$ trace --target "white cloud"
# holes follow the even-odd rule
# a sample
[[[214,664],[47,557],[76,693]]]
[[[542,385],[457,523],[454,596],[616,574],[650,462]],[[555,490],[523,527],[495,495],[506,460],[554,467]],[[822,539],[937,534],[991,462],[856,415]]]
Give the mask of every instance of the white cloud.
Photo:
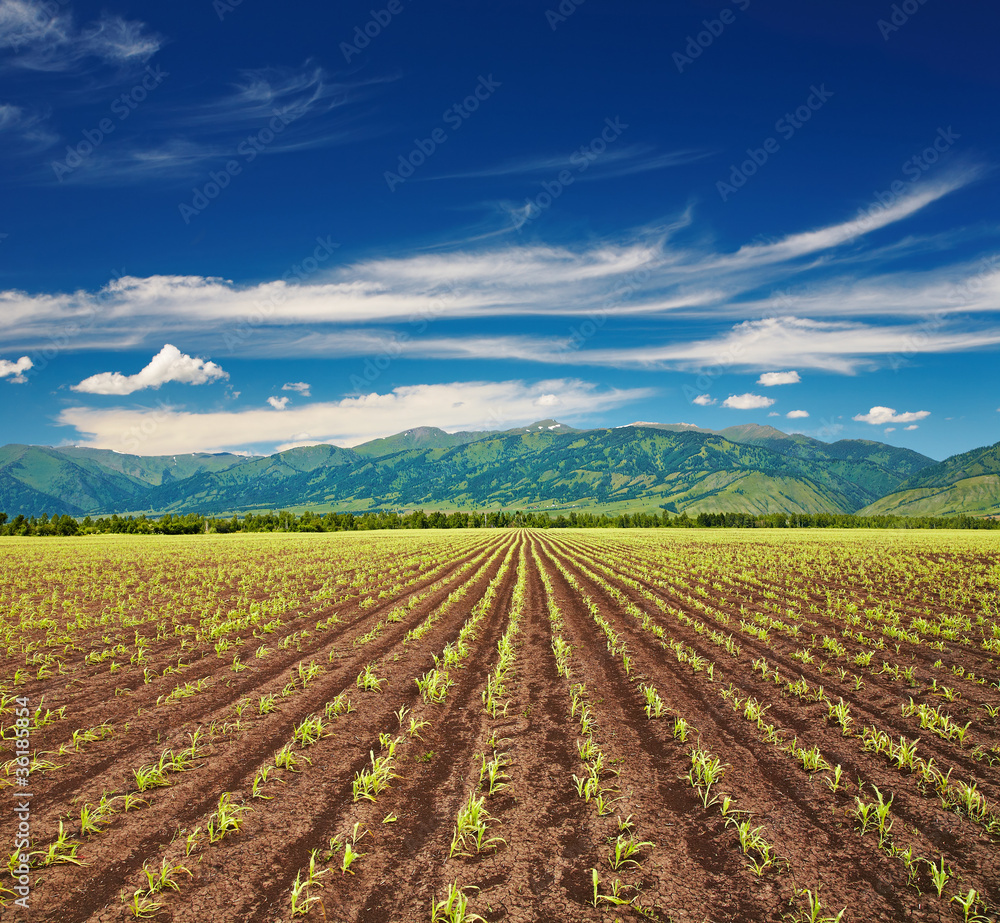
[[[885,435],[896,431],[896,427],[887,427],[884,431]]]
[[[290,391],[297,392],[304,397],[309,397],[311,394],[311,386],[309,383],[301,382],[290,382],[283,384],[282,391]]]
[[[920,427],[916,424],[912,424],[905,427],[904,428],[905,431],[911,431],[916,430]]]
[[[579,348],[563,340],[505,338],[506,357],[573,364],[628,366],[638,363],[693,367],[725,361],[734,369],[821,368],[848,374],[893,354],[907,356],[987,347],[1000,340],[998,329],[967,324],[970,312],[997,313],[1000,276],[968,263],[936,268],[921,275],[909,271],[860,279],[856,264],[866,256],[862,246],[822,254],[804,266],[797,256],[837,247],[837,241],[866,234],[867,222],[844,222],[795,245],[752,245],[727,255],[704,244],[677,244],[673,238],[691,223],[690,210],[669,226],[638,230],[622,240],[563,246],[529,243],[500,247],[469,243],[340,265],[327,254],[315,273],[297,282],[278,278],[249,286],[210,276],[125,276],[94,292],[50,293],[0,292],[0,348],[22,351],[48,346],[51,328],[77,323],[83,328],[69,348],[86,349],[98,342],[122,347],[180,335],[213,352],[223,343],[245,355],[273,355],[365,354],[378,331],[344,329],[346,325],[399,325],[408,355],[495,358],[491,337],[415,336],[409,326],[415,317],[429,320],[490,317],[599,315],[616,318],[623,329],[634,319],[645,324],[641,348],[603,349],[594,337]],[[674,319],[731,324],[733,316],[751,319],[700,341],[687,341],[667,325]],[[970,170],[888,214],[896,221],[978,176]],[[185,149],[146,159],[144,169],[164,170],[197,162],[205,151]],[[238,91],[240,103],[253,111],[255,94],[273,101],[277,77],[259,84],[250,79]],[[837,319],[862,314],[913,318],[910,326]],[[326,84],[323,77],[300,85],[289,78],[285,85],[308,100]],[[756,291],[792,286],[792,290],[766,300],[745,300]],[[648,316],[663,322],[663,336],[650,342]],[[253,317],[255,337],[233,335]],[[106,174],[118,184],[123,174],[120,165]],[[926,317],[942,317],[928,336]],[[728,350],[737,340],[746,352]],[[807,274],[824,272],[818,283]]]
[[[924,419],[930,415],[930,411],[922,411],[897,413],[895,409],[882,406],[875,406],[866,414],[858,414],[853,417],[855,421],[868,423],[874,425],[881,425],[891,423],[908,423]]]
[[[693,403],[702,406],[709,406],[717,402],[708,394],[701,394],[693,398]]]
[[[267,398],[267,403],[276,410],[281,411],[285,410],[290,400],[288,396],[282,397],[271,396]]]
[[[797,371],[789,371],[785,372],[767,372],[762,374],[757,381],[758,384],[768,387],[796,383],[801,382],[801,377]]]
[[[731,395],[723,402],[723,406],[728,408],[741,410],[758,409],[769,407],[775,403],[775,400],[767,397],[750,393],[746,393],[739,395]]]
[[[167,343],[145,368],[133,375],[128,376],[118,372],[105,372],[93,375],[76,385],[71,390],[85,393],[122,396],[148,388],[157,389],[167,382],[177,382],[198,385],[230,377],[223,369],[213,362],[192,357],[182,353],[173,345]]]
[[[236,411],[188,412],[169,407],[140,409],[122,408],[101,409],[78,407],[64,409],[58,421],[77,430],[74,443],[145,455],[245,449],[251,443],[275,450],[302,443],[301,434],[310,433],[310,443],[332,443],[346,447],[410,428],[419,423],[451,431],[505,429],[533,422],[539,418],[539,400],[551,394],[558,398],[560,417],[566,421],[583,419],[652,396],[650,389],[614,389],[575,379],[555,379],[530,384],[520,381],[447,383],[404,386],[385,394],[373,393],[331,402],[318,402],[289,408],[280,414],[264,408]]]
[[[0,359],[0,378],[10,378],[11,383],[17,383],[21,384],[26,383],[27,379],[22,373],[33,368],[33,362],[29,356],[23,356],[15,362]]]
[[[793,410],[786,413],[786,418],[791,419],[797,419],[808,418],[810,415],[808,411],[802,410]]]

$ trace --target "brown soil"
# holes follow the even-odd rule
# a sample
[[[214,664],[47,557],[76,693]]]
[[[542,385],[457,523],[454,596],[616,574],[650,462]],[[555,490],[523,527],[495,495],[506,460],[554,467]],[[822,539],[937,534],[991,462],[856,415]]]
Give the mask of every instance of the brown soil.
[[[800,920],[804,889],[821,890],[825,918],[846,906],[845,921],[942,921],[960,919],[948,897],[974,887],[992,911],[1000,905],[1000,850],[981,825],[943,806],[910,771],[897,769],[828,719],[825,703],[797,699],[751,666],[758,657],[790,681],[801,679],[850,706],[856,733],[873,724],[893,737],[920,738],[919,754],[996,801],[1000,798],[997,769],[957,743],[943,741],[901,714],[901,703],[942,703],[928,688],[935,675],[963,694],[946,708],[986,750],[1000,742],[1000,727],[982,706],[1000,704],[999,690],[932,667],[939,654],[906,642],[874,655],[916,669],[917,687],[853,666],[844,679],[819,657],[807,664],[791,656],[829,635],[844,642],[847,663],[866,648],[841,635],[842,625],[822,607],[799,638],[773,632],[766,643],[736,630],[740,617],[767,611],[752,580],[701,575],[657,566],[619,534],[496,533],[470,535],[463,550],[428,578],[410,572],[404,592],[362,609],[359,597],[307,606],[308,620],[287,612],[262,661],[241,647],[247,670],[237,673],[209,647],[185,658],[186,668],[145,685],[135,667],[128,675],[131,695],[114,695],[123,678],[86,665],[68,687],[57,675],[24,691],[52,708],[66,703],[73,718],[38,730],[33,746],[52,750],[79,729],[110,720],[117,734],[55,761],[66,768],[32,776],[34,849],[45,851],[62,818],[78,843],[81,866],[62,864],[32,870],[31,912],[5,906],[3,919],[64,922],[134,920],[125,902],[147,884],[141,869],[181,865],[176,889],[154,895],[156,921],[290,921],[292,885],[316,849],[319,884],[305,892],[317,899],[299,919],[380,923],[431,920],[431,906],[456,881],[488,922],[650,919],[683,923]],[[120,814],[98,835],[79,837],[79,808],[107,791],[134,791],[133,769],[189,745],[189,733],[215,727],[191,770],[169,775],[171,785],[144,793],[149,805]],[[710,750],[727,767],[714,792],[729,795],[775,847],[782,860],[758,876],[748,864],[717,803],[705,808],[687,778],[694,745]],[[478,785],[481,753],[507,759],[507,786],[486,799],[495,846],[473,855],[449,856],[457,811]],[[603,781],[615,802],[605,816],[578,795],[572,776],[583,776],[578,719],[570,715],[571,685],[582,682],[608,768]],[[873,800],[875,788],[892,801],[892,843],[924,859],[945,860],[953,875],[940,899],[923,862],[909,882],[905,862],[854,822],[856,796]],[[291,737],[292,728],[342,693],[352,700],[353,711],[331,719],[327,736],[294,750],[303,758],[300,772],[273,772],[261,798],[251,797],[255,775]],[[415,684],[458,633],[493,581],[496,591],[441,704],[424,703]],[[832,792],[829,771],[809,773],[794,756],[771,744],[720,692],[728,687],[760,701],[778,732],[843,769],[843,783]],[[527,581],[504,714],[491,718],[480,699],[516,602],[518,568]],[[394,779],[374,802],[352,800],[352,780],[382,751],[382,734],[398,738]],[[794,574],[787,585],[768,584],[782,607],[856,594],[851,579],[804,581]],[[238,831],[210,845],[203,831],[223,792],[248,811]],[[622,605],[624,597],[673,640],[714,663],[714,680],[682,661]],[[979,648],[952,644],[940,658],[997,681],[997,658]],[[644,846],[635,864],[612,870],[608,855],[626,817]],[[652,604],[650,595],[713,630],[733,635],[742,650],[735,659],[701,633]],[[898,612],[919,611],[916,603],[882,565],[871,573]],[[569,679],[557,673],[549,601],[562,613],[562,636],[572,649]],[[332,836],[348,837],[358,824],[360,857],[345,875],[340,852],[326,858]],[[426,591],[427,597],[364,644],[355,644],[405,599]],[[177,683],[210,680],[204,692],[158,707],[155,701]],[[170,637],[149,646],[149,661],[157,671],[176,660],[177,642]],[[314,661],[324,669],[312,683],[281,696],[293,670]],[[627,648],[631,669],[611,650],[592,614],[595,609]],[[629,904],[593,903],[592,869],[607,896],[617,879]],[[278,641],[335,613],[340,621],[283,649]],[[670,716],[647,719],[642,684],[655,686]],[[355,679],[369,662],[383,682],[378,692],[359,690]],[[440,615],[420,640],[403,641],[432,612]],[[258,696],[274,693],[279,707],[269,715],[257,713]],[[672,732],[678,714],[694,728],[684,742]],[[417,738],[405,732],[412,715],[430,721]],[[201,826],[201,845],[185,857],[185,838]],[[14,841],[8,811],[0,820],[1,842]],[[690,602],[691,597],[710,602],[714,616]],[[469,592],[449,605],[449,595],[462,585]]]

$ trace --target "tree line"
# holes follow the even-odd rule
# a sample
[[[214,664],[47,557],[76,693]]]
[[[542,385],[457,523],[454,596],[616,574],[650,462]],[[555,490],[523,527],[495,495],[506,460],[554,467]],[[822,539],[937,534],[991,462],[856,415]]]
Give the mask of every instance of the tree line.
[[[295,513],[284,510],[217,518],[195,513],[150,518],[145,515],[74,518],[68,515],[14,516],[0,513],[0,536],[72,536],[94,534],[180,534],[258,532],[324,532],[402,529],[505,528],[516,527],[541,528],[846,528],[879,529],[1000,529],[1000,519],[965,516],[943,517],[862,516],[824,513],[810,514],[700,513],[693,518],[684,513],[626,513],[615,515],[575,512],[555,516],[535,511],[409,512],[382,511],[358,513]]]

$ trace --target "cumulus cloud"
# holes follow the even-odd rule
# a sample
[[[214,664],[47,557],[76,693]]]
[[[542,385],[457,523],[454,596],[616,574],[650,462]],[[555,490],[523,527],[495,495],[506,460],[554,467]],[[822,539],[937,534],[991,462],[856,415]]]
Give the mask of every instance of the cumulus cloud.
[[[807,411],[803,410],[792,410],[787,413],[786,416],[789,419],[796,419],[807,418],[811,415]]]
[[[892,408],[881,406],[874,406],[865,414],[858,414],[853,417],[855,421],[868,423],[872,425],[882,425],[892,423],[908,423],[921,420],[931,415],[929,411],[904,412],[898,413]]]
[[[789,371],[785,372],[767,372],[762,374],[757,381],[758,384],[768,387],[796,383],[801,381],[800,374],[796,371]]]
[[[287,382],[282,387],[282,391],[290,391],[297,392],[304,397],[307,397],[311,395],[311,386],[309,383],[301,382]]]
[[[739,395],[731,395],[723,402],[723,406],[728,408],[741,410],[760,409],[772,406],[776,400],[761,395],[757,395],[749,392]]]
[[[271,396],[267,398],[267,403],[276,410],[281,411],[285,410],[290,400],[288,396],[282,397]]]
[[[905,431],[911,431],[916,430],[920,427],[916,424],[912,424],[905,427],[904,428]]]
[[[27,379],[22,373],[33,368],[33,362],[29,356],[24,356],[13,362],[0,359],[0,378],[10,378],[11,383],[17,383],[21,384],[26,383]]]
[[[143,455],[242,450],[253,444],[275,451],[301,444],[331,443],[347,447],[423,424],[450,431],[507,429],[533,422],[541,417],[540,408],[558,404],[560,418],[567,421],[585,419],[651,396],[651,389],[614,389],[575,379],[557,379],[530,383],[515,380],[496,382],[482,381],[411,385],[384,394],[372,393],[337,401],[308,403],[291,407],[280,413],[264,407],[235,411],[189,412],[170,407],[150,408],[67,408],[59,415],[59,422],[77,429],[74,443]]]
[[[708,394],[700,394],[693,399],[693,403],[702,406],[709,406],[717,402]]]
[[[167,343],[147,366],[134,375],[125,375],[119,372],[103,372],[91,376],[74,386],[72,390],[85,393],[122,396],[146,389],[157,389],[167,382],[178,382],[195,385],[204,384],[215,380],[229,378],[228,374],[217,364],[181,353],[178,348]]]

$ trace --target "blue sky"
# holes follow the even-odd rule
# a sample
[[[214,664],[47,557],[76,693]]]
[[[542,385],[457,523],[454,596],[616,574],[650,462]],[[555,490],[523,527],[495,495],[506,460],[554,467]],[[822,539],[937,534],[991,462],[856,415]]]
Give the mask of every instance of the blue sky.
[[[939,458],[998,440],[1000,268],[996,38],[1000,10],[972,0],[795,4],[757,0],[611,5],[593,0],[422,3],[207,0],[178,4],[0,0],[0,442],[92,445],[128,452],[257,451],[315,442],[349,445],[425,423],[452,430],[507,428],[550,416],[581,427],[681,421],[712,428],[755,421],[825,439],[876,438]]]

